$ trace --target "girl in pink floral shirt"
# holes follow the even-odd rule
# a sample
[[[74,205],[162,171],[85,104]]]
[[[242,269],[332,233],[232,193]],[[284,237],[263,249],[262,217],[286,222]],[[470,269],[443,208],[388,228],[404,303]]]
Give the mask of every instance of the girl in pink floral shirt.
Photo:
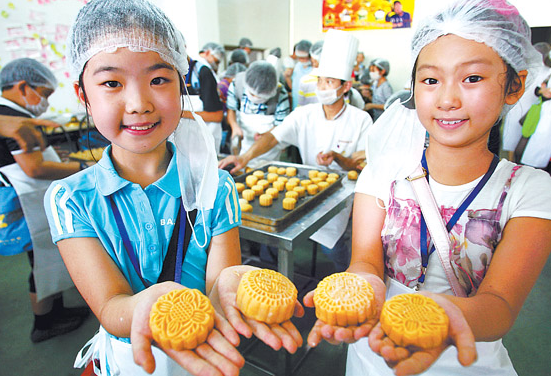
[[[374,289],[379,313],[385,299],[397,293],[418,291],[432,297],[446,312],[450,320],[449,336],[442,346],[427,350],[398,347],[384,334],[376,318],[356,327],[333,327],[317,321],[308,338],[309,346],[316,346],[322,338],[332,343],[349,342],[346,376],[408,374],[447,375],[517,375],[500,340],[510,329],[551,252],[551,180],[546,173],[498,159],[487,148],[490,130],[520,98],[541,64],[541,58],[531,45],[530,29],[515,7],[503,0],[458,0],[420,24],[412,42],[413,75],[412,80],[413,97],[405,104],[395,102],[370,129],[366,150],[368,162],[357,183],[353,221],[352,259],[348,271],[359,274],[369,281]],[[427,180],[445,224],[458,212],[458,221],[449,225],[449,265],[443,266],[438,256],[430,256],[431,236],[424,230],[421,211],[408,178],[422,160],[428,172]],[[457,281],[465,297],[455,296],[447,277]],[[312,292],[304,299],[306,306],[313,306]],[[423,151],[426,131],[429,135],[429,146]],[[464,211],[458,211],[467,197],[475,198],[466,202]],[[445,275],[449,266],[453,276]]]

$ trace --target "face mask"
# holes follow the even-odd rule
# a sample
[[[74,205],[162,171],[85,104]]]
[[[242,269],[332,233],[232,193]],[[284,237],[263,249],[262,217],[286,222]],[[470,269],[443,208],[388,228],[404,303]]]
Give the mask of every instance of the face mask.
[[[29,104],[25,96],[24,98],[23,98],[25,102],[26,103],[25,108],[36,117],[37,117],[43,114],[48,109],[49,105],[48,100],[45,98],[39,95],[35,90],[31,88],[32,91],[41,98],[40,102],[37,104],[33,105]]]
[[[264,103],[266,103],[269,98],[268,99],[257,96],[253,94],[248,90],[246,90],[246,94],[249,100],[253,103],[258,105]]]
[[[342,95],[338,96],[337,92],[342,86],[342,85],[335,89],[320,90],[316,88],[316,95],[320,103],[324,105],[329,105],[333,104],[342,97]]]
[[[379,73],[380,72],[374,71],[370,71],[369,73],[371,80],[376,81],[378,81],[381,77]]]

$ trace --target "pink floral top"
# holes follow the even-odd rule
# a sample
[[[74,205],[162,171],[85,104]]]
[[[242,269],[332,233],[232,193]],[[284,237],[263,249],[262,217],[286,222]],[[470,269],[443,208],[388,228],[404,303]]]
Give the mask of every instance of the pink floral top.
[[[502,218],[502,210],[513,180],[520,166],[514,166],[499,195],[495,208],[483,209],[469,207],[462,215],[450,232],[450,237],[452,244],[450,251],[450,258],[454,272],[460,283],[468,295],[473,295],[482,281],[488,268],[495,250],[501,238],[503,228],[500,222]],[[414,198],[399,198],[395,196],[396,181],[391,186],[389,205],[382,233],[383,248],[385,253],[386,274],[409,287],[415,287],[421,274],[420,235],[420,225],[421,211],[418,204]],[[440,205],[440,211],[446,224],[455,212],[457,208]],[[441,262],[436,254],[429,258],[429,262]],[[427,240],[430,244],[430,233]],[[477,199],[471,205],[473,207]]]

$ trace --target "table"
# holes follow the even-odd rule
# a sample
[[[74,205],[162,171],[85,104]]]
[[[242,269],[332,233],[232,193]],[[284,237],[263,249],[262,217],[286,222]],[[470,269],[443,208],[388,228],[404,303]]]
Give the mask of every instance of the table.
[[[293,249],[302,242],[306,242],[309,238],[314,233],[349,204],[353,202],[355,183],[344,178],[340,187],[326,198],[319,205],[298,218],[296,222],[291,224],[280,232],[274,233],[242,225],[239,230],[241,238],[273,246],[277,246],[278,250],[278,271],[293,281],[294,275],[294,264]],[[292,375],[291,362],[291,355],[284,350],[282,350],[275,375],[282,376],[288,376]]]

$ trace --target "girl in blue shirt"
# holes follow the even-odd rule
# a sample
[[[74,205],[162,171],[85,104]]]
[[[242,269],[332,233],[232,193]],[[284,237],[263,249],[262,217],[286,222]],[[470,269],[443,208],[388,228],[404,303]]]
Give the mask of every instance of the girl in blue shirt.
[[[78,359],[83,366],[89,359],[99,359],[99,368],[94,360],[95,374],[143,375],[155,371],[154,375],[178,375],[187,374],[181,367],[193,374],[236,375],[245,362],[235,347],[239,342],[238,333],[250,338],[253,333],[274,349],[284,348],[293,353],[303,339],[291,322],[270,326],[244,319],[235,307],[235,296],[240,277],[249,267],[241,266],[238,229],[240,213],[235,185],[228,173],[218,170],[214,142],[202,119],[196,117],[196,122],[181,119],[184,88],[182,80],[188,70],[184,39],[161,10],[144,0],[93,0],[82,8],[72,28],[68,42],[70,67],[79,78],[74,87],[96,127],[111,143],[97,165],[63,180],[54,182],[45,196],[45,205],[53,237],[76,285],[102,325],[87,354]],[[208,295],[216,309],[215,329],[204,344],[191,351],[177,351],[153,347],[149,323],[150,308],[160,295],[185,287],[199,289]],[[175,260],[184,260],[180,267],[175,261],[166,262],[174,249]],[[170,246],[173,235],[178,239],[177,246]],[[297,313],[301,315],[302,309],[297,301]]]

